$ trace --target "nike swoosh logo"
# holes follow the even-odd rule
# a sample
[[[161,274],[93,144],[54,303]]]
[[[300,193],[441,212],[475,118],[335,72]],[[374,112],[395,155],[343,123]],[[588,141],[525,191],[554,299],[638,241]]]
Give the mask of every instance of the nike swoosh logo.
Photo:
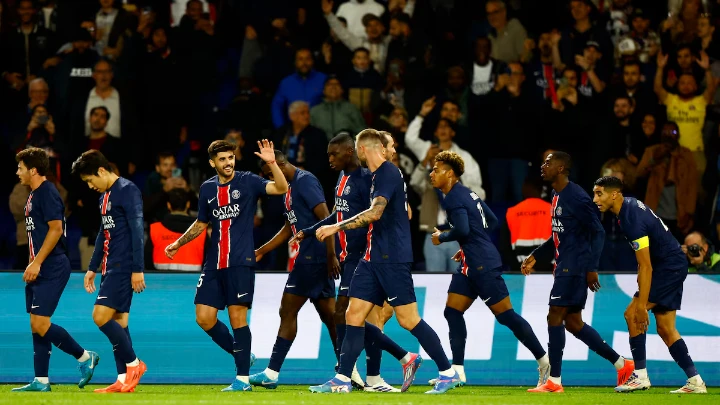
[[[551,296],[550,299],[552,300],[561,298],[561,296],[558,296],[554,297],[556,296]]]
[[[31,309],[38,308],[41,306],[31,306]]]
[[[295,287],[295,285],[286,285],[286,288],[291,288]]]
[[[240,298],[248,294],[249,293],[245,293],[243,294],[239,294],[238,293],[237,298]]]
[[[274,384],[274,382],[272,381],[262,381],[261,385],[262,384],[263,385],[267,385]]]
[[[105,299],[108,297],[104,296],[98,296],[97,299]]]
[[[350,288],[348,287],[340,287],[341,292],[343,290],[347,290]]]
[[[490,297],[484,300],[483,299],[483,303],[486,303],[492,298]]]
[[[207,201],[208,203],[209,204],[217,198],[215,197],[211,199],[210,199]]]
[[[247,386],[245,387],[243,387],[243,391],[247,391],[251,389],[251,387]]]
[[[233,354],[234,353],[242,352],[244,350],[242,349],[238,350],[233,350]]]
[[[390,302],[396,299],[398,297],[394,297],[389,299],[386,301]]]

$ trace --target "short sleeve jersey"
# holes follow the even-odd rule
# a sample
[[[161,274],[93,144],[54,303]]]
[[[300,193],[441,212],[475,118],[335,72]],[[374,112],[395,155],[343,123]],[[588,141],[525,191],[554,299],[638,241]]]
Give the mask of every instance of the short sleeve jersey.
[[[94,249],[103,248],[102,260],[100,266],[103,275],[109,272],[116,272],[131,273],[134,267],[132,238],[129,221],[133,219],[143,218],[143,205],[141,193],[137,186],[129,180],[120,176],[106,192],[102,193],[99,200],[102,223],[101,228],[103,235],[103,246]]]
[[[62,220],[63,233],[60,239],[50,252],[49,257],[62,254],[67,254],[64,213],[65,209],[63,202],[55,186],[50,181],[44,181],[41,185],[30,193],[25,206],[25,226],[28,237],[29,257],[31,261],[35,259],[43,244],[49,229],[49,221]]]
[[[625,197],[618,217],[618,223],[634,251],[649,248],[654,277],[661,276],[665,273],[681,270],[687,270],[688,266],[686,257],[677,241],[660,218],[648,207],[643,203],[634,198]]]
[[[370,205],[370,189],[372,185],[372,174],[367,168],[359,168],[349,173],[341,172],[335,190],[335,200],[336,222],[339,223],[360,213],[368,209]],[[362,228],[345,231],[339,231],[336,236],[336,244],[338,252],[339,261],[344,262],[345,260],[356,261],[361,258],[366,248],[367,240],[367,230]]]
[[[487,270],[502,268],[502,260],[497,249],[491,240],[488,232],[497,222],[497,218],[477,194],[462,184],[456,183],[445,197],[440,200],[442,208],[446,210],[451,226],[455,227],[457,224],[452,224],[452,219],[457,211],[464,211],[468,218],[470,231],[468,235],[458,240],[463,252],[461,272],[467,275],[468,269]]]
[[[570,276],[583,275],[586,271],[594,270],[593,257],[590,241],[590,234],[593,226],[597,229],[602,229],[599,219],[599,211],[586,192],[577,184],[570,182],[559,194],[553,190],[551,205],[552,225],[552,235],[555,251],[556,268],[554,272],[554,276]]]
[[[204,271],[221,269],[237,266],[254,266],[255,262],[253,233],[254,217],[257,207],[258,198],[266,193],[267,180],[249,172],[236,171],[234,176],[228,183],[220,183],[218,176],[209,179],[202,184],[199,192],[198,213],[198,221],[211,224],[213,230],[206,251]]]
[[[313,211],[316,206],[325,202],[324,192],[317,178],[311,173],[301,169],[297,169],[293,178],[289,183],[289,187],[284,199],[285,214],[294,236],[300,230],[313,226],[318,220]],[[313,237],[303,239],[300,245],[295,264],[323,263],[327,262],[326,248],[324,243],[319,241]]]
[[[387,200],[387,205],[380,219],[369,225],[367,233],[367,244],[363,260],[378,263],[411,263],[413,259],[407,205],[406,186],[400,169],[386,160],[373,172],[370,196],[372,200],[381,196]]]

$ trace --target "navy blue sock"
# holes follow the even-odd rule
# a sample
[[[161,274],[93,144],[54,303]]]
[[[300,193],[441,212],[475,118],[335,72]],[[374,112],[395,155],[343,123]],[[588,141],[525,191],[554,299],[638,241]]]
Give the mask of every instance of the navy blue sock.
[[[368,342],[374,342],[374,345],[379,345],[379,350],[388,352],[390,354],[398,360],[400,360],[408,354],[408,351],[402,348],[373,324],[366,322],[365,325],[366,329],[365,334],[365,343],[367,348]],[[373,375],[372,373],[367,375]]]
[[[233,330],[234,337],[233,354],[237,371],[237,375],[242,376],[248,376],[250,367],[251,335],[251,331],[247,325]]]
[[[126,363],[122,361],[122,360],[118,351],[114,348],[113,349],[113,353],[116,364],[116,369],[118,374],[125,374],[126,372]],[[125,327],[124,330],[126,334],[131,345],[132,345],[132,342],[129,331],[129,328]]]
[[[466,324],[464,318],[464,313],[450,307],[445,307],[444,314],[449,326],[449,337],[452,356],[452,364],[459,365],[464,365],[465,347],[466,346],[467,332]]]
[[[99,328],[109,339],[114,349],[117,353],[118,359],[124,363],[130,363],[136,359],[137,357],[130,342],[129,336],[129,332],[126,332],[116,321],[112,319]]]
[[[619,360],[621,356],[608,345],[602,338],[596,330],[589,325],[584,324],[581,330],[576,334],[574,336],[583,342],[593,351],[613,364]]]
[[[543,357],[546,353],[528,322],[512,309],[495,316],[499,323],[509,328],[515,336],[524,346],[528,348],[536,359]]]
[[[559,378],[561,376],[562,358],[566,339],[565,336],[565,327],[562,325],[558,326],[548,326],[549,341],[548,346],[548,352],[551,369],[550,372],[550,376]]]
[[[687,347],[683,339],[681,338],[669,347],[669,351],[671,355],[676,362],[683,370],[688,378],[691,378],[699,374],[691,358]]]
[[[59,349],[77,359],[78,359],[84,354],[84,350],[69,334],[65,329],[60,326],[55,324],[51,324],[44,337]]]
[[[34,365],[35,377],[48,377],[49,371],[49,366],[51,350],[52,345],[50,340],[36,333],[32,333],[34,356]]]
[[[440,340],[436,333],[422,318],[419,323],[410,331],[417,339],[422,347],[435,362],[440,372],[450,369],[451,367],[450,363],[442,348]]]
[[[642,333],[634,337],[631,337],[629,340],[631,351],[635,365],[635,369],[646,369],[646,334]]]
[[[374,325],[367,322],[366,321],[365,326],[364,345],[366,354],[367,366],[366,376],[376,376],[380,375],[380,371],[382,354],[382,349],[380,340],[383,334],[381,330]]]
[[[278,336],[275,343],[268,366],[269,369],[277,372],[281,372],[280,371],[288,352],[292,345],[293,341],[288,340]]]
[[[338,373],[339,374],[350,378],[355,364],[360,354],[364,347],[365,328],[356,326],[346,325],[346,335],[341,348],[340,361]]]
[[[218,346],[228,353],[232,355],[233,353],[233,347],[234,341],[233,336],[230,332],[226,325],[222,321],[218,320],[213,327],[205,331]]]
[[[336,327],[337,341],[335,345],[336,358],[339,364],[339,357],[342,346],[343,341],[345,337],[346,331],[346,324],[342,323],[344,324],[336,324]]]

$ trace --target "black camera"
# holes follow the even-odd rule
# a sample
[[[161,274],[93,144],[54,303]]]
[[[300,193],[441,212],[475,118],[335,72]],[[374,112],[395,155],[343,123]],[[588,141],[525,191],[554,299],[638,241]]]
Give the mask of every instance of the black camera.
[[[694,244],[687,247],[687,254],[692,257],[700,257],[702,254],[702,250],[701,246],[697,244]]]

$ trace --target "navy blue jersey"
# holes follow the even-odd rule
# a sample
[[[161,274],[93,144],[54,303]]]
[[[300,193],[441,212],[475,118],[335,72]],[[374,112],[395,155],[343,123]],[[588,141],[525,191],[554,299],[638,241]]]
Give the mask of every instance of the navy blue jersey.
[[[198,221],[205,223],[211,223],[212,229],[210,241],[206,248],[204,270],[217,270],[237,266],[253,266],[255,262],[253,230],[258,197],[266,194],[267,180],[249,172],[242,172],[236,171],[234,177],[227,183],[221,184],[217,176],[210,178],[201,185],[198,206]]]
[[[339,176],[335,190],[335,199],[336,223],[339,223],[360,213],[368,209],[370,205],[370,189],[372,185],[372,174],[367,168],[359,168],[347,174],[342,171]],[[336,245],[338,248],[338,257],[340,262],[347,260],[355,262],[360,259],[366,249],[367,241],[367,229],[358,228],[353,230],[343,231],[339,231],[336,235]]]
[[[535,250],[536,259],[541,254],[554,250],[555,266],[554,276],[572,276],[583,275],[588,271],[597,271],[604,240],[604,230],[599,219],[599,211],[586,192],[580,186],[570,181],[567,186],[559,193],[553,190],[551,203],[552,227],[552,238]]]
[[[49,228],[48,222],[56,220],[62,221],[63,233],[60,239],[52,249],[48,257],[67,253],[65,238],[65,219],[64,214],[65,208],[62,200],[55,186],[50,181],[44,181],[34,190],[30,193],[25,206],[25,222],[28,239],[30,261],[33,261],[40,250],[43,244]]]
[[[497,249],[491,240],[488,232],[496,226],[498,221],[495,215],[476,193],[460,183],[456,183],[447,195],[440,198],[441,205],[447,213],[450,226],[457,232],[443,233],[440,239],[443,243],[448,240],[455,240],[460,244],[463,254],[460,270],[466,276],[468,269],[487,270],[502,268],[502,259]]]
[[[125,273],[136,272],[141,272],[144,266],[143,251],[143,205],[141,193],[137,186],[129,180],[119,177],[107,191],[101,194],[99,201],[102,223],[89,269],[96,272],[99,267],[103,274],[121,272]]]
[[[325,203],[324,192],[318,180],[312,173],[299,169],[297,169],[293,178],[289,183],[289,187],[284,199],[285,207],[285,214],[290,225],[293,235],[299,231],[312,226],[318,221],[313,211],[316,206],[322,203]],[[327,259],[325,244],[312,237],[308,237],[301,242],[295,260],[295,264],[320,263],[324,263]]]
[[[688,266],[686,256],[681,249],[680,245],[659,217],[648,207],[643,203],[632,197],[625,197],[618,218],[618,223],[633,249],[637,251],[642,249],[649,248],[653,273],[653,277],[660,276],[664,273],[682,270],[687,271]]]
[[[406,186],[400,169],[386,160],[373,172],[370,194],[371,201],[379,196],[385,198],[388,202],[380,219],[369,225],[367,233],[367,244],[363,260],[379,263],[411,263],[413,259],[407,204]]]

